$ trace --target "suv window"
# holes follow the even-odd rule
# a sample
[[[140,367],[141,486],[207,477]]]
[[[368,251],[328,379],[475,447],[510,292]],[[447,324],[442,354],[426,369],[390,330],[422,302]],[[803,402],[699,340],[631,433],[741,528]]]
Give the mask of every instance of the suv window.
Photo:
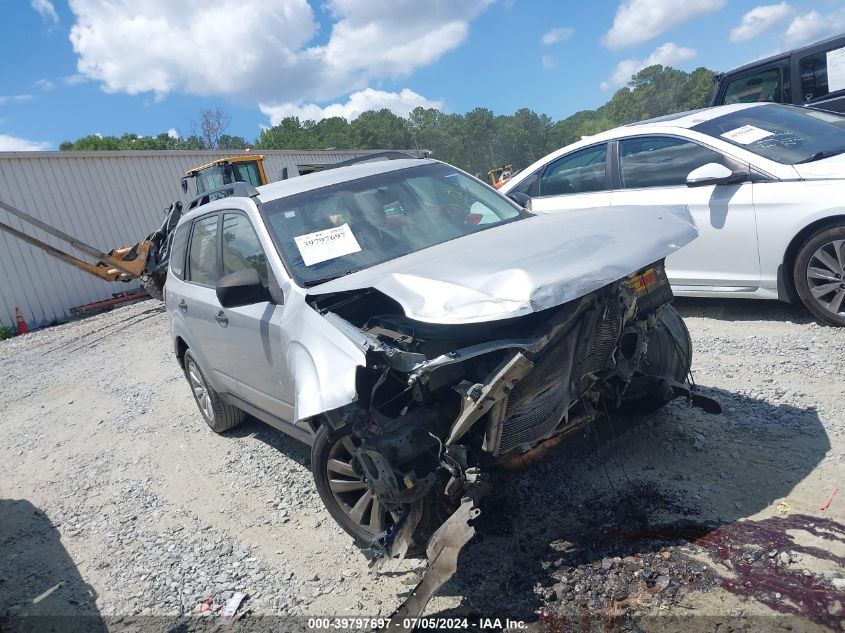
[[[753,102],[782,102],[781,83],[781,67],[771,67],[730,81],[727,85],[722,103],[727,104]]]
[[[621,184],[623,188],[665,187],[672,186],[686,186],[686,177],[693,170],[707,163],[724,163],[722,155],[695,142],[677,138],[656,136],[624,139],[619,141],[620,168]]]
[[[246,216],[238,213],[224,213],[223,218],[223,238],[222,242],[223,256],[223,276],[249,268],[254,268],[259,274],[262,281],[266,285],[268,280],[267,269],[267,258],[250,221]]]
[[[583,149],[562,157],[549,165],[540,178],[539,189],[539,196],[559,195],[600,191],[605,189],[607,143]]]
[[[190,281],[204,286],[213,286],[220,277],[217,264],[217,237],[218,231],[217,227],[218,219],[217,215],[197,219],[193,225],[192,236],[190,242],[188,264],[188,272]]]
[[[174,234],[170,250],[169,262],[172,273],[179,279],[184,279],[184,271],[186,250],[191,223],[185,223],[178,227]]]
[[[843,64],[845,64],[845,47],[827,51],[823,51],[800,59],[799,69],[801,80],[801,94],[804,102],[808,102],[825,96],[832,92],[845,90],[845,72],[843,72]]]

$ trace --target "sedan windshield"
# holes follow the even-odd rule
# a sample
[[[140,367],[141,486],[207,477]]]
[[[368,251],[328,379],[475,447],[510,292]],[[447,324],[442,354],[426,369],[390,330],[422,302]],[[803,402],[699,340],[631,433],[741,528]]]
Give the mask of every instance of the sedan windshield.
[[[525,213],[507,199],[476,180],[447,165],[428,164],[363,178],[268,202],[262,205],[262,213],[289,272],[300,285],[311,286],[450,240],[524,217]]]
[[[845,117],[836,114],[791,106],[777,105],[765,105],[739,110],[697,125],[692,129],[720,139],[782,164],[798,164],[830,157],[845,152]]]

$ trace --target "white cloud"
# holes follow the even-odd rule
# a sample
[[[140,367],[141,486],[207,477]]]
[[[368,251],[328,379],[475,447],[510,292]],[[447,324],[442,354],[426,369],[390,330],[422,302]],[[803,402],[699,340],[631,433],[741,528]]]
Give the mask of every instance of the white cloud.
[[[35,85],[39,88],[44,91],[52,91],[56,87],[55,83],[51,80],[45,78],[35,81]]]
[[[541,62],[543,69],[550,70],[558,66],[556,61],[551,55],[545,54],[541,56]]]
[[[471,22],[492,0],[400,0],[327,0],[328,15],[333,22],[325,44],[309,45],[320,29],[308,0],[185,0],[175,3],[170,0],[69,0],[76,19],[69,36],[78,58],[78,73],[100,82],[106,91],[134,94],[152,92],[159,98],[174,91],[200,95],[218,95],[276,103],[329,100],[366,87],[371,80],[405,77],[419,67],[432,63],[465,41]]]
[[[557,27],[559,28],[554,28],[545,33],[541,38],[541,43],[545,45],[551,45],[566,40],[574,33],[574,29],[567,27]]]
[[[331,117],[342,117],[351,121],[365,111],[387,109],[400,116],[405,117],[416,107],[443,109],[443,104],[439,101],[431,101],[408,89],[404,89],[399,92],[387,92],[368,88],[351,94],[345,103],[335,103],[322,107],[312,103],[300,104],[302,103],[258,104],[262,113],[269,117],[271,125],[277,125],[284,117],[297,117],[301,120],[312,120],[317,121]]]
[[[752,39],[762,34],[788,18],[794,11],[792,7],[784,1],[778,4],[757,6],[744,14],[739,25],[731,30],[729,39],[733,42],[740,42]]]
[[[167,134],[170,138],[176,139],[180,139],[181,138],[178,132],[175,128],[172,128],[168,129]]]
[[[694,49],[678,46],[670,41],[658,47],[646,58],[642,60],[632,59],[623,60],[618,63],[611,76],[600,84],[602,90],[622,87],[630,81],[632,76],[644,68],[658,64],[664,66],[676,67],[693,58],[697,54]]]
[[[50,0],[30,0],[31,7],[41,15],[42,19],[46,22],[51,22],[54,24],[58,23],[59,19],[55,8]]]
[[[33,99],[33,95],[25,94],[15,95],[4,96],[0,95],[0,106],[6,105],[10,103],[16,103],[25,102]]]
[[[841,9],[824,16],[815,10],[795,17],[789,25],[785,33],[783,41],[783,49],[787,50],[799,47],[841,33],[845,28],[845,9]]]
[[[674,27],[701,15],[720,9],[725,5],[725,0],[689,0],[682,5],[676,0],[623,0],[616,13],[612,27],[602,38],[602,43],[609,48],[616,49],[647,41]]]
[[[51,149],[51,143],[45,142],[33,141],[8,135],[0,134],[0,151],[42,151]]]
[[[78,85],[86,82],[90,80],[89,78],[82,74],[77,73],[75,74],[69,75],[62,78],[62,82],[67,85]]]

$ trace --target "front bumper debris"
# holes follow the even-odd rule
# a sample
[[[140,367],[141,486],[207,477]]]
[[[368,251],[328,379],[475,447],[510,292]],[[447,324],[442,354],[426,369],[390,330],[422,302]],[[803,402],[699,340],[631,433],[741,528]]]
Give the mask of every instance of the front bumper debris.
[[[457,510],[434,532],[427,546],[428,566],[422,578],[405,602],[394,611],[387,626],[383,631],[398,632],[409,632],[413,630],[412,623],[420,617],[434,593],[454,575],[457,569],[458,556],[463,548],[475,534],[475,529],[468,523],[479,516],[480,511],[477,507],[478,488],[468,490]]]

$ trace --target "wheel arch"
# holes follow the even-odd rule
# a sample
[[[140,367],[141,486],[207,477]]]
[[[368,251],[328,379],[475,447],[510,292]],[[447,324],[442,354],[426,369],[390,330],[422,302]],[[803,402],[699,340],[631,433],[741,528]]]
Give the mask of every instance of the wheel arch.
[[[845,225],[845,212],[815,220],[804,227],[791,239],[785,251],[783,260],[778,270],[778,298],[783,301],[790,302],[800,302],[792,274],[798,252],[803,244],[810,236],[818,231],[837,225]]]
[[[185,354],[189,348],[187,344],[184,339],[180,336],[176,336],[174,343],[174,350],[179,364],[184,370],[184,362]]]

